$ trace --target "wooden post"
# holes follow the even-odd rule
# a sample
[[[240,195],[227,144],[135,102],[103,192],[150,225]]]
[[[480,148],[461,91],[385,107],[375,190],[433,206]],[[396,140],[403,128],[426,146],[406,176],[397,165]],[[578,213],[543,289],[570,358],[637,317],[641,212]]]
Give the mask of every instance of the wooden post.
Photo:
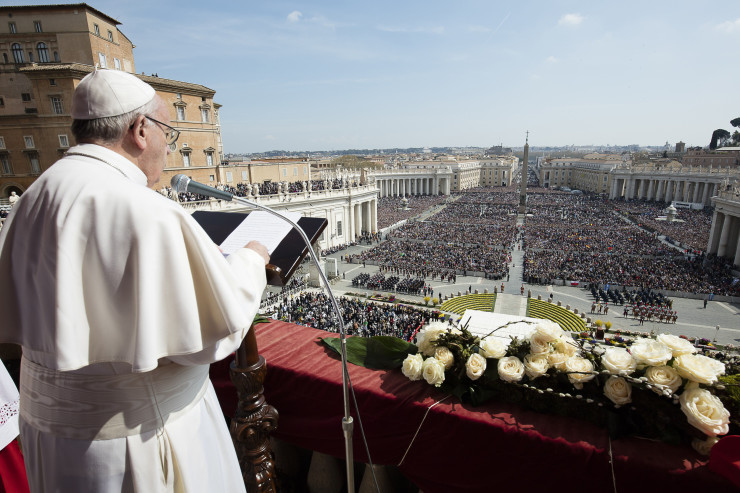
[[[253,324],[236,353],[235,359],[230,366],[230,377],[237,391],[238,397],[238,406],[230,425],[230,431],[237,454],[247,491],[259,493],[277,493],[277,487],[274,456],[270,447],[270,433],[277,429],[278,413],[276,409],[265,402],[263,385],[266,372],[266,361],[258,352],[255,334],[255,325]]]

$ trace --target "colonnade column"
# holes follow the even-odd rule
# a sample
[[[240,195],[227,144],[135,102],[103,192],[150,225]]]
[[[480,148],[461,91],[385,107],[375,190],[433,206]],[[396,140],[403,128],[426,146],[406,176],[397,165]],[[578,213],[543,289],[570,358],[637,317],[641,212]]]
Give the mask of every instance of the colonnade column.
[[[699,188],[700,182],[694,182],[694,191],[693,195],[692,202],[697,203],[699,200]]]
[[[360,234],[362,227],[361,222],[362,220],[360,212],[360,204],[355,204],[353,208],[354,218],[354,224],[353,239],[360,236]]]
[[[717,251],[717,256],[725,256],[727,252],[727,247],[731,226],[733,221],[733,217],[726,214],[723,223]]]
[[[665,180],[659,180],[658,183],[657,188],[656,201],[663,201],[664,199],[665,185]]]
[[[377,232],[378,231],[377,222],[377,213],[378,201],[376,200],[372,200],[371,203],[371,224],[369,229],[373,232]]]
[[[712,218],[710,234],[707,246],[707,254],[716,254],[718,248],[719,242],[719,238],[722,230],[724,219],[724,214],[716,210],[715,210]]]
[[[363,227],[365,231],[371,232],[371,210],[370,205],[371,207],[370,201],[362,202],[363,222]]]

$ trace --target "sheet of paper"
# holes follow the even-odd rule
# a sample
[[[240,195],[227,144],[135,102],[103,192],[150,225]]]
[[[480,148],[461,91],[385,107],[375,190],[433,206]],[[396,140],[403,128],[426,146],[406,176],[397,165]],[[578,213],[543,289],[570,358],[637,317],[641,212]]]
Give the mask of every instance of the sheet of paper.
[[[277,217],[265,211],[252,211],[241,223],[224,241],[220,246],[224,254],[228,255],[243,247],[251,240],[256,240],[263,244],[271,255],[282,239],[293,229],[291,225]],[[282,212],[282,214],[297,223],[301,216],[299,212]]]

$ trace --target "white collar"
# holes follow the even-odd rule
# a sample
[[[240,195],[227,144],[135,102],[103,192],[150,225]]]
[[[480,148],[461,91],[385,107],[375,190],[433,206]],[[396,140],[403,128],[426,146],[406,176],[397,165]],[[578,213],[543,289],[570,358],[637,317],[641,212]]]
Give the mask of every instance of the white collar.
[[[120,154],[108,148],[95,144],[80,144],[69,149],[66,154],[71,155],[71,157],[79,156],[83,156],[98,160],[112,167],[131,180],[138,184],[145,186],[147,185],[147,180],[146,176],[140,168]]]

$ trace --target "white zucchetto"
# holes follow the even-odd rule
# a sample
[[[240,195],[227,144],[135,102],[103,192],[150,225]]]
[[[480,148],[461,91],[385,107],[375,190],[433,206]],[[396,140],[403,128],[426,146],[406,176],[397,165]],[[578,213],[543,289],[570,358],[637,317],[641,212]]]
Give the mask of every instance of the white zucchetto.
[[[78,120],[88,120],[107,117],[118,116],[132,111],[151,101],[155,95],[155,90],[148,84],[131,74],[119,70],[97,69],[84,77],[75,90],[72,102],[72,118]]]

